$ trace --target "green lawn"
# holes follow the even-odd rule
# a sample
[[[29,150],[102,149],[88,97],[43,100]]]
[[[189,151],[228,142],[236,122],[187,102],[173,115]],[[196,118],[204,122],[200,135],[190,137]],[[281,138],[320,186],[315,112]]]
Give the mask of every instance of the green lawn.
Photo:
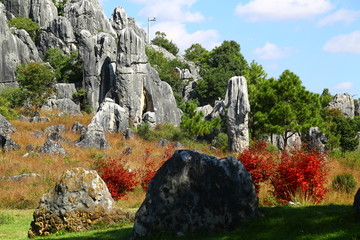
[[[205,234],[193,235],[179,238],[175,238],[181,240],[190,239],[199,240],[203,239],[220,240],[298,240],[325,240],[336,240],[340,239],[349,240],[360,240],[360,221],[356,220],[353,208],[349,206],[327,205],[329,206],[285,207],[273,207],[261,208],[266,217],[253,219],[247,222],[238,229],[230,232],[218,234]],[[26,234],[32,218],[32,210],[0,210],[0,239],[26,239]],[[132,230],[132,226],[118,227],[114,227],[98,230],[92,230],[84,232],[63,232],[47,237],[37,239],[71,239],[75,240],[84,239],[129,239]],[[171,240],[175,237],[160,235],[152,238],[158,240]]]

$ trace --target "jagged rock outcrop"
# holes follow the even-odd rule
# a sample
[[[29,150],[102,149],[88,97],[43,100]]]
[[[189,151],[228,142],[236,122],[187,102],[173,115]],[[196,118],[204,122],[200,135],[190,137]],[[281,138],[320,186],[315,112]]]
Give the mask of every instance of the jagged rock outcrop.
[[[66,130],[66,129],[65,125],[61,124],[57,125],[53,125],[48,127],[44,129],[44,132],[50,132],[48,133],[54,132],[58,132],[58,133],[67,131]]]
[[[3,117],[0,113],[0,134],[3,135],[7,135],[15,132],[15,129],[10,122],[5,119],[5,117]]]
[[[291,134],[291,137],[288,137],[286,146],[287,150],[295,149],[299,149],[300,148],[302,143],[301,138],[301,137],[298,133],[288,133],[289,136]],[[280,150],[285,150],[285,144],[284,139],[282,135],[275,134],[271,134],[268,138],[268,140],[269,142]]]
[[[207,104],[207,105],[199,107],[197,107],[196,111],[198,112],[202,112],[204,116],[204,119],[209,119],[212,117],[210,116],[214,109],[213,108],[210,104]]]
[[[45,154],[59,154],[64,155],[67,153],[66,151],[58,141],[50,140],[52,139],[47,139],[43,146],[42,145],[39,149],[39,152]]]
[[[73,95],[77,92],[74,84],[62,83],[58,83],[60,84],[55,84],[55,95],[50,98],[44,105],[43,103],[42,109],[47,110],[58,110],[62,112],[62,113],[66,113],[72,115],[82,115],[81,111],[80,110],[80,105],[76,104],[72,99],[73,99]]]
[[[47,236],[60,230],[79,231],[84,230],[99,222],[107,224],[127,220],[129,219],[129,215],[120,209],[116,208],[115,203],[111,196],[109,191],[104,182],[95,170],[86,170],[82,168],[74,168],[76,169],[66,170],[58,181],[53,189],[43,195],[40,200],[39,206],[35,211],[33,215],[33,220],[31,223],[31,227],[28,232],[28,237],[43,236]]]
[[[12,31],[8,28],[6,15],[6,11],[4,5],[0,1],[0,69],[0,88],[7,87],[14,87],[18,85],[15,78],[15,72],[19,63],[26,63],[32,61],[39,61],[40,59],[34,44],[28,34],[23,30],[18,30],[14,28]],[[7,5],[16,7],[19,11],[24,11],[21,1],[14,3],[11,1],[5,1]]]
[[[355,108],[354,116],[355,115],[356,116],[360,116],[360,100],[356,102],[354,106]]]
[[[156,116],[155,112],[147,112],[143,114],[143,123],[145,123],[146,125],[146,123],[150,125],[150,127],[155,128],[157,120],[156,122]]]
[[[326,135],[324,133],[320,132],[318,127],[311,127],[308,132],[306,138],[306,139],[311,147],[313,147],[319,151],[323,151],[328,150],[327,146],[326,145],[328,141],[328,139]]]
[[[208,232],[214,232],[231,229],[240,225],[244,220],[258,215],[258,200],[253,182],[250,175],[246,170],[242,163],[232,157],[220,159],[210,156],[187,150],[178,150],[174,154],[158,171],[151,181],[144,201],[136,214],[132,239],[137,239],[141,237],[154,235],[160,231],[164,231],[169,232],[175,235],[182,235],[189,232],[203,231]]]
[[[73,132],[77,132],[83,134],[85,134],[88,129],[88,127],[83,125],[82,124],[78,122],[74,122],[74,123],[71,128],[71,129]]]
[[[9,15],[12,17],[25,17],[30,18],[37,23],[42,27],[44,27],[50,22],[58,16],[57,9],[52,0],[5,0],[4,3]]]
[[[101,105],[95,116],[93,117],[92,122],[92,123],[101,125],[103,127],[104,131],[111,132],[124,132],[128,127],[128,121],[127,116],[125,110],[113,101],[112,99],[106,98],[104,102]]]
[[[354,104],[354,100],[352,96],[346,93],[342,94],[336,94],[328,106],[329,109],[339,109],[344,115],[345,116],[350,118],[354,118],[355,107]]]
[[[21,146],[17,144],[11,139],[10,134],[15,132],[15,128],[12,126],[10,122],[8,122],[0,113],[0,148],[4,151],[6,152],[19,149],[21,148]]]
[[[197,94],[196,90],[197,80],[195,80],[188,82],[188,83],[183,89],[182,96],[183,94],[183,101],[186,102],[193,99],[196,99],[198,95]]]
[[[230,79],[228,83],[227,90],[224,103],[227,109],[226,118],[227,127],[229,143],[229,151],[234,152],[240,152],[249,146],[248,112],[250,112],[250,105],[248,97],[247,80],[242,76],[235,76]]]
[[[90,148],[105,149],[109,147],[108,143],[106,139],[103,127],[100,125],[95,123],[91,123],[88,127],[87,131],[82,135],[75,145],[78,147],[83,148]]]
[[[126,27],[119,33],[118,53],[116,74],[117,76],[116,82],[117,86],[116,87],[120,105],[129,111],[129,118],[135,125],[142,122],[143,113],[148,112],[155,112],[157,124],[165,122],[170,122],[177,126],[180,122],[180,110],[177,108],[175,99],[171,87],[165,82],[161,81],[156,71],[149,65],[145,51],[145,43],[135,32],[132,28]]]

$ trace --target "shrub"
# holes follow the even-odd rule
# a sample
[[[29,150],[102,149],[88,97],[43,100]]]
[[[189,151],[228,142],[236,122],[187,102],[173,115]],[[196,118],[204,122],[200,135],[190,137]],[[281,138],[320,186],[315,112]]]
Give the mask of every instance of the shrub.
[[[33,40],[35,40],[36,32],[40,27],[37,23],[32,20],[32,19],[24,17],[16,17],[9,20],[8,21],[8,26],[11,27],[15,27],[19,29],[23,29],[28,32],[28,33]]]
[[[166,40],[166,34],[162,32],[158,31],[155,33],[156,37],[150,42],[153,44],[161,47],[165,49],[171,53],[175,56],[176,56],[179,51],[179,49],[176,45],[176,44],[171,41],[170,42],[167,38]]]
[[[0,97],[2,97],[8,101],[9,103],[9,107],[14,108],[23,106],[26,100],[25,94],[23,90],[19,88],[15,88],[7,87],[5,88],[3,88],[0,92]]]
[[[277,156],[276,157],[275,152],[271,151],[266,142],[262,141],[255,141],[254,145],[252,145],[247,149],[246,149],[238,155],[238,159],[244,166],[251,175],[254,183],[256,192],[259,193],[260,187],[260,183],[264,182],[270,179],[275,173],[275,164]]]
[[[58,82],[62,82],[67,83],[71,82],[74,83],[82,81],[82,72],[83,74],[82,64],[77,51],[74,51],[70,54],[65,54],[61,49],[57,48],[50,48],[45,55],[45,60],[49,62],[52,67],[54,68],[56,77]]]
[[[324,186],[326,182],[325,162],[325,157],[322,153],[313,151],[309,152],[305,152],[302,150],[294,150],[290,152],[282,152],[279,165],[277,165],[275,175],[270,179],[274,189],[273,193],[276,198],[282,202],[286,202],[292,200],[298,193],[305,199],[317,203],[321,202],[325,196],[326,190]]]
[[[352,175],[348,173],[343,173],[345,174],[339,174],[335,176],[332,182],[332,188],[337,191],[343,191],[347,193],[351,193],[355,190],[357,183],[353,175]]]
[[[134,191],[135,188],[140,182],[136,171],[132,171],[125,168],[123,162],[122,158],[117,159],[111,159],[107,161],[101,160],[97,163],[96,169],[103,180],[106,184],[113,198],[116,200],[123,199],[127,192]]]
[[[145,139],[143,140],[147,140],[149,141],[154,139],[154,136],[153,131],[148,123],[144,123],[146,124],[142,124],[137,127],[137,132],[141,138]]]
[[[17,118],[17,113],[11,107],[11,105],[9,101],[5,98],[1,96],[0,97],[0,114],[8,120],[12,120]]]
[[[25,92],[31,103],[36,108],[43,104],[53,91],[53,87],[55,83],[55,75],[50,65],[38,62],[33,62],[31,63],[23,64],[18,67],[16,74],[17,79],[19,83],[20,89]]]
[[[220,133],[213,139],[212,144],[214,147],[219,148],[223,151],[225,152],[228,148],[228,135],[225,133]]]

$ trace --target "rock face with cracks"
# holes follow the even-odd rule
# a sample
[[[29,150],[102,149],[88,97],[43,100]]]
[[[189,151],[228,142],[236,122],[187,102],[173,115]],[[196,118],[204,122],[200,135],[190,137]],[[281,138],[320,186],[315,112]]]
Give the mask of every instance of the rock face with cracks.
[[[248,114],[250,111],[250,105],[248,95],[247,81],[246,81],[245,77],[240,76],[235,76],[230,79],[228,83],[227,90],[225,98],[225,105],[227,109],[226,120],[228,132],[229,144],[229,152],[240,152],[249,146],[249,139],[248,118]]]
[[[136,214],[132,239],[137,239],[141,237],[154,235],[160,231],[167,231],[176,235],[199,231],[214,232],[231,229],[238,226],[245,220],[259,214],[258,209],[258,201],[253,182],[250,175],[239,161],[232,157],[220,159],[210,156],[187,150],[179,150],[161,167],[151,181],[144,201]]]
[[[39,207],[34,212],[30,230],[28,232],[28,237],[45,236],[63,229],[71,231],[79,231],[87,229],[97,222],[110,223],[128,219],[129,215],[123,211],[115,207],[115,203],[110,194],[104,182],[94,170],[89,171],[82,168],[77,168],[65,171],[53,189],[43,195],[40,201]]]

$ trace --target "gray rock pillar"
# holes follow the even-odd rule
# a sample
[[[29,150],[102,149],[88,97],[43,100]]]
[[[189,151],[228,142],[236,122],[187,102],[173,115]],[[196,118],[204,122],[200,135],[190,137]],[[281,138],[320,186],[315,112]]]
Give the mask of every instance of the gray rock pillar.
[[[250,111],[250,104],[248,98],[248,93],[247,82],[244,76],[235,76],[230,79],[228,83],[227,91],[225,99],[225,105],[227,109],[226,117],[227,127],[228,128],[229,150],[231,152],[240,152],[249,146],[248,114]]]

